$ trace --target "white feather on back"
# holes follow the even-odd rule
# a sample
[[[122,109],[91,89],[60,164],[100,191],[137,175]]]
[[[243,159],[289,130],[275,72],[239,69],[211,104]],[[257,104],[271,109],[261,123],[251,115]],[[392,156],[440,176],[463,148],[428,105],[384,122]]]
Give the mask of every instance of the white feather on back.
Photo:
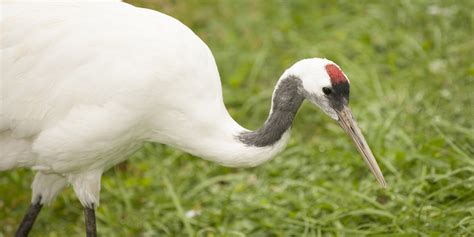
[[[217,118],[223,114],[222,93],[217,69],[210,50],[192,31],[175,19],[154,11],[134,7],[121,2],[91,3],[26,3],[3,2],[2,6],[3,12],[1,20],[1,64],[3,68],[1,77],[2,99],[0,130],[16,138],[37,137],[41,132],[61,129],[59,124],[67,134],[82,133],[80,121],[66,121],[80,113],[93,115],[95,110],[111,103],[130,111],[136,116],[142,118],[141,123],[146,126],[145,119],[157,118],[157,113],[178,114],[184,112],[194,114],[202,107],[214,112],[205,115]],[[136,125],[129,123],[120,123],[114,117],[110,119],[102,130],[88,129],[89,136],[100,136],[104,130],[125,129],[116,127],[124,126],[131,127]],[[35,142],[35,150],[46,152],[47,148],[39,148],[45,142]],[[197,97],[202,104],[190,105]],[[173,124],[160,124],[165,128]],[[63,125],[70,123],[70,128]]]
[[[137,8],[125,3],[106,2],[102,3],[1,3],[5,13],[1,20],[2,36],[1,40],[2,66],[3,107],[1,113],[0,130],[17,139],[29,138],[36,156],[31,159],[35,169],[59,172],[100,167],[104,169],[124,159],[129,152],[135,149],[136,145],[124,146],[147,140],[171,145],[198,156],[229,166],[255,166],[271,158],[285,147],[290,133],[286,133],[280,141],[272,146],[259,148],[246,146],[235,138],[244,129],[233,120],[224,106],[219,75],[213,56],[209,49],[191,30],[175,19],[155,11]],[[122,136],[115,139],[107,139],[115,136]]]

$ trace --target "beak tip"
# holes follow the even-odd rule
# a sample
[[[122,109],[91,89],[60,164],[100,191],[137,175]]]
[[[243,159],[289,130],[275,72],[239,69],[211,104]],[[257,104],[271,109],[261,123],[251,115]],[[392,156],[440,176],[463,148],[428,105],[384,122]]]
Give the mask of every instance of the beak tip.
[[[369,147],[362,133],[358,127],[356,122],[352,115],[352,113],[348,107],[344,106],[341,110],[336,110],[338,117],[338,121],[340,125],[352,139],[367,165],[369,166],[370,170],[375,177],[379,184],[385,189],[387,189],[387,184],[379,167],[376,160]]]
[[[383,189],[387,189],[388,187],[388,186],[384,178],[382,177],[379,181],[379,182]]]

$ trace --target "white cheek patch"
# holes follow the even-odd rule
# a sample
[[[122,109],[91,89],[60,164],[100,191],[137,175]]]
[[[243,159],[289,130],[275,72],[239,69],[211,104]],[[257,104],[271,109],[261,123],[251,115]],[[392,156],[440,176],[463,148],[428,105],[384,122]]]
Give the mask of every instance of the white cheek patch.
[[[306,77],[302,82],[303,88],[310,93],[320,96],[324,95],[323,94],[322,89],[325,85],[325,83],[322,83],[322,80],[318,80],[314,78],[310,78]],[[329,82],[329,77],[328,80]]]
[[[287,70],[285,72],[281,77],[286,77],[290,75],[296,76],[301,79],[303,87],[308,93],[314,94],[319,96],[323,95],[322,88],[331,86],[331,81],[329,76],[325,69],[325,65],[333,63],[325,59],[314,58],[312,59],[305,59],[298,62]]]
[[[331,107],[327,98],[322,95],[320,96],[312,94],[309,99],[311,103],[315,104],[317,106],[322,110],[330,117],[335,120],[338,120],[338,116],[335,110]]]

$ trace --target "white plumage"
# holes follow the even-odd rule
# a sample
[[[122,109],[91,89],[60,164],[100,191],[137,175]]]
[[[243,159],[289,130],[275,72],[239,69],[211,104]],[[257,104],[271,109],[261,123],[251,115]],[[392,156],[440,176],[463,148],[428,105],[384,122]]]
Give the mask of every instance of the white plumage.
[[[120,2],[83,3],[69,2],[31,3],[3,2],[1,20],[1,102],[0,143],[1,147],[0,170],[6,170],[18,167],[28,167],[38,171],[32,186],[33,192],[33,202],[50,203],[66,184],[70,183],[84,207],[98,205],[101,174],[107,169],[125,159],[146,141],[150,141],[170,145],[206,159],[231,167],[255,166],[271,158],[285,147],[290,135],[290,127],[286,128],[270,146],[252,146],[238,139],[239,134],[249,132],[234,121],[224,106],[219,75],[213,55],[205,43],[188,28],[177,20],[161,13]],[[300,61],[284,73],[276,86],[276,91],[285,79],[295,76],[299,80],[297,92],[324,110],[328,115],[337,120],[338,116],[329,99],[320,89],[334,84],[325,66],[333,63],[329,60],[314,58]],[[287,111],[277,104],[273,104],[271,114],[276,110]],[[275,93],[272,102],[276,102]]]
[[[83,183],[75,180],[84,178],[99,179],[103,171],[122,161],[146,140],[172,145],[199,156],[230,166],[250,166],[259,164],[284,147],[259,148],[254,150],[234,141],[234,135],[243,130],[228,114],[223,103],[220,79],[214,59],[209,49],[191,30],[175,19],[155,11],[139,8],[121,2],[107,3],[52,3],[46,4],[3,3],[2,28],[2,104],[0,129],[1,133],[2,157],[0,161],[0,171],[19,166],[26,166],[45,174],[54,173],[72,183],[78,197],[84,205],[93,202],[97,204],[98,198],[85,194]],[[42,190],[43,202],[48,203],[49,192],[57,192],[47,188]],[[254,157],[248,161],[247,156]]]

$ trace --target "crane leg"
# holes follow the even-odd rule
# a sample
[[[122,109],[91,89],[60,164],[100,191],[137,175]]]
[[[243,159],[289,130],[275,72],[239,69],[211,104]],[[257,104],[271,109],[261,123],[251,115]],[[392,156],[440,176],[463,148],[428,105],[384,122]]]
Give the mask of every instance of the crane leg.
[[[31,203],[26,214],[16,232],[15,236],[18,237],[26,237],[32,228],[33,225],[43,205],[41,203],[41,197],[40,197],[33,203]]]
[[[89,237],[95,237],[97,236],[96,225],[96,220],[94,206],[93,204],[92,207],[84,207],[84,211],[86,228],[86,236]]]
[[[100,185],[102,170],[91,170],[86,172],[75,174],[68,177],[78,198],[84,208],[84,212],[86,229],[86,237],[97,237],[96,223],[95,208],[99,203]]]

